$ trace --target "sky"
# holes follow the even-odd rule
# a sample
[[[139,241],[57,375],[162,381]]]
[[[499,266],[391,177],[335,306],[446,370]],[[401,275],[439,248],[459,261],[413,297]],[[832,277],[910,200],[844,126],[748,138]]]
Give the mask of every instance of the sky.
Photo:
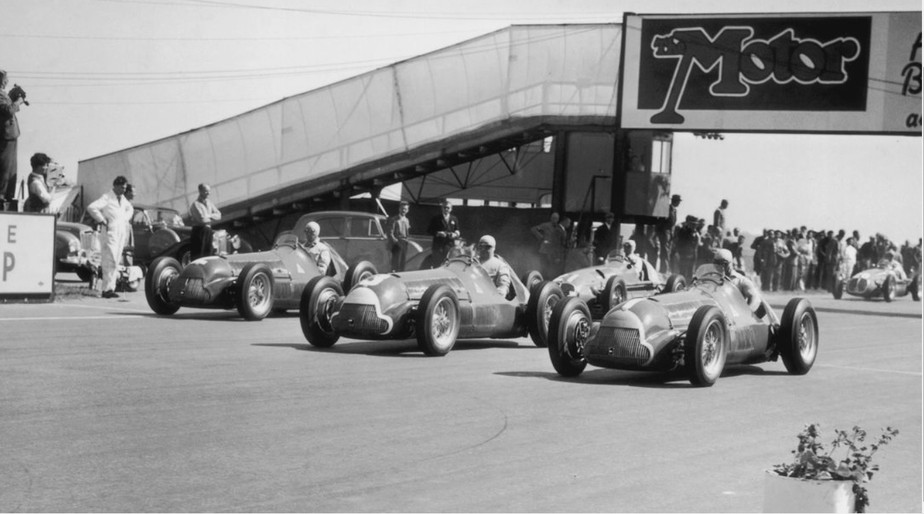
[[[515,24],[620,23],[623,13],[688,13],[921,11],[921,0],[710,1],[518,0],[463,1],[417,0],[0,0],[0,67],[10,73],[10,87],[17,83],[27,91],[30,104],[18,114],[23,133],[19,140],[20,178],[28,174],[28,158],[36,151],[46,152],[66,167],[68,177],[78,181],[77,162],[210,124],[300,93]],[[752,232],[765,228],[857,229],[864,238],[880,231],[896,241],[918,240],[922,233],[922,141],[921,137],[822,135],[727,134],[724,140],[704,140],[682,133],[675,136],[672,191],[684,196],[679,215],[693,214],[708,219],[723,197],[729,200],[728,223]]]

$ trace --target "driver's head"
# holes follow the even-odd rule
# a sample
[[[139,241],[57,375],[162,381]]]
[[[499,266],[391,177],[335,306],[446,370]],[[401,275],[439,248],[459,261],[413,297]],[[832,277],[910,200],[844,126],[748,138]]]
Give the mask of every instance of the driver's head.
[[[477,244],[477,248],[479,259],[483,262],[489,258],[493,257],[496,245],[496,241],[494,237],[489,235],[482,236]]]
[[[727,249],[717,249],[714,254],[713,263],[720,267],[726,275],[731,275],[733,257],[731,251]]]
[[[320,228],[319,224],[313,221],[311,221],[306,224],[305,228],[305,232],[306,240],[310,243],[314,243],[318,238],[320,234]]]
[[[636,245],[635,241],[631,240],[627,240],[623,245],[623,250],[625,255],[628,256],[634,253],[635,253]]]

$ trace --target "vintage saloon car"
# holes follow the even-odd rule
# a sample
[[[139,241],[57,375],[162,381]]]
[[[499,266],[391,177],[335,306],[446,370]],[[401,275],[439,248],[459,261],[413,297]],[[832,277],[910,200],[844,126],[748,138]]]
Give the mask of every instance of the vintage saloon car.
[[[536,286],[531,294],[519,278],[511,275],[511,289],[505,297],[497,292],[492,280],[478,262],[471,255],[461,254],[450,257],[442,266],[432,269],[375,275],[359,283],[344,298],[343,291],[335,281],[325,277],[314,278],[304,290],[300,310],[301,328],[308,342],[317,347],[331,347],[341,336],[366,340],[407,339],[415,336],[424,354],[441,357],[452,349],[457,339],[486,338],[513,338],[525,336],[529,322],[535,323],[539,316],[530,309],[529,298],[541,288],[557,291],[558,297],[562,297],[560,289],[552,283]]]
[[[99,247],[96,234],[92,228],[86,224],[58,221],[56,225],[55,244],[55,272],[75,272],[82,281],[89,282],[96,275],[100,262]]]
[[[548,347],[553,366],[561,376],[578,376],[588,364],[613,369],[664,371],[683,368],[692,384],[698,386],[712,386],[727,365],[760,363],[781,357],[786,368],[791,374],[805,374],[812,368],[817,354],[819,339],[815,310],[805,298],[794,298],[787,305],[780,320],[764,300],[757,314],[752,312],[738,288],[725,277],[720,269],[708,263],[698,269],[689,290],[626,301],[609,312],[598,322],[592,321],[587,305],[580,298],[569,298],[556,305],[551,316]]]
[[[609,254],[604,264],[580,269],[566,273],[554,279],[566,296],[573,296],[582,299],[589,309],[592,319],[599,319],[613,307],[628,299],[645,297],[664,292],[675,292],[686,288],[686,281],[682,275],[663,276],[646,259],[641,259],[641,269],[633,265],[617,250]],[[539,331],[535,336],[547,342],[548,320],[539,326]],[[543,311],[550,314],[554,305],[548,305]],[[557,300],[553,297],[542,300],[555,302]]]
[[[236,308],[243,318],[254,321],[263,319],[271,312],[298,308],[304,286],[313,278],[321,275],[317,266],[309,257],[304,247],[293,236],[280,236],[271,251],[203,257],[182,268],[177,260],[171,257],[160,257],[152,263],[146,275],[145,288],[147,302],[155,313],[170,316],[181,307],[231,309]],[[376,273],[375,268],[369,262],[361,262],[349,268],[336,250],[331,249],[332,261],[327,276],[347,290],[362,278]]]
[[[838,277],[835,283],[833,294],[835,299],[841,299],[844,293],[864,298],[868,300],[877,297],[883,298],[886,302],[890,302],[895,298],[904,296],[910,293],[914,301],[920,301],[921,276],[919,272],[908,278],[900,278],[899,274],[892,268],[888,261],[883,260],[877,267],[861,271],[848,280]]]

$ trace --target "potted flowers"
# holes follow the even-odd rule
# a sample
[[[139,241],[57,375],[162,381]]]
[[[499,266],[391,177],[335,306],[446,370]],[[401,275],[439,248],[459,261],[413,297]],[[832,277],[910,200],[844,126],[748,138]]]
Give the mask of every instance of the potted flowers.
[[[875,443],[865,444],[867,432],[856,425],[851,431],[835,430],[836,436],[828,449],[820,439],[820,427],[817,423],[806,426],[798,436],[799,441],[796,449],[791,452],[796,456],[793,462],[775,465],[767,474],[765,486],[764,512],[864,512],[870,503],[865,485],[879,468],[872,461],[874,454],[898,434],[898,430],[887,426]]]

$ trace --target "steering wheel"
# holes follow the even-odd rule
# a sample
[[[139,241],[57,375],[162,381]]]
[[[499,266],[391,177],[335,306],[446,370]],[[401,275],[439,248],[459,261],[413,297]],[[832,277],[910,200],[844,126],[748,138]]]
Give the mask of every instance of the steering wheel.
[[[723,274],[717,271],[707,271],[693,278],[693,282],[711,282],[717,285],[722,285],[725,278]]]
[[[448,258],[446,263],[459,262],[463,262],[466,266],[474,264],[474,258],[472,255],[464,254],[460,254]]]

